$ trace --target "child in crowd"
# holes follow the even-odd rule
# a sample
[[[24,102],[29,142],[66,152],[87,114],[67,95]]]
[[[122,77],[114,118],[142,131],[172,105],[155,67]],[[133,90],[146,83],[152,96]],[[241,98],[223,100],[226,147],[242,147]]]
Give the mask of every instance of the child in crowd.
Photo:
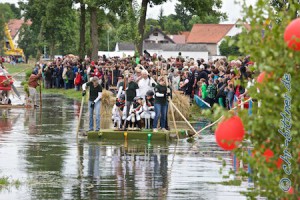
[[[146,129],[152,129],[153,121],[155,117],[154,104],[155,99],[154,98],[154,92],[150,90],[146,93],[146,99],[143,106],[143,114],[142,112],[141,117],[145,119],[145,125]]]
[[[197,95],[203,99],[205,99],[207,96],[207,89],[206,80],[203,78],[202,77],[198,83],[199,89],[199,95]]]
[[[217,89],[213,81],[213,79],[209,79],[209,86],[207,88],[207,97],[205,101],[209,103],[212,108],[213,106],[213,105],[215,102],[216,95],[217,93]]]
[[[120,130],[124,121],[122,120],[126,120],[126,116],[125,95],[123,94],[120,96],[121,97],[116,99],[116,103],[113,108],[112,111],[112,122],[113,120],[114,127],[118,127],[119,131]]]
[[[143,98],[141,97],[135,97],[134,99],[134,103],[130,106],[129,115],[127,118],[127,123],[131,123],[131,126],[134,126],[139,128],[139,129],[143,128],[141,126],[141,116],[140,116],[143,111]]]

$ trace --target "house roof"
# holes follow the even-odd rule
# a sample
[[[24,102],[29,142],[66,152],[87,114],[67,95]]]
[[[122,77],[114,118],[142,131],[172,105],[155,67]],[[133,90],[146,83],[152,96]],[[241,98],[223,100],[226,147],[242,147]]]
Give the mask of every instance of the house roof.
[[[186,41],[189,36],[190,32],[188,31],[183,31],[185,32],[181,32],[180,34],[185,36],[186,37]]]
[[[236,24],[195,24],[192,29],[187,39],[187,43],[211,43],[215,44],[222,40],[226,35],[232,28]]]
[[[23,24],[25,23],[23,19],[11,19],[8,23],[8,27],[10,31],[12,39],[13,38],[17,35],[17,34]],[[27,25],[31,25],[32,23],[31,21],[27,21],[26,23]]]
[[[135,49],[135,45],[132,43],[122,42],[118,42],[120,43],[117,43],[119,50],[120,51],[134,51]]]
[[[144,38],[144,40],[149,38],[149,36],[155,32],[157,32],[161,33],[164,37],[164,38],[168,40],[172,43],[175,43],[172,39],[161,30],[159,28],[155,28],[147,34]]]
[[[186,36],[184,35],[169,35],[170,38],[177,44],[185,44],[186,42]]]
[[[147,50],[154,50],[171,51],[175,51],[198,52],[208,52],[207,46],[204,44],[174,44],[170,43],[166,44],[156,43],[144,43],[144,49]],[[122,43],[118,43],[119,51],[134,51],[135,49],[135,48],[134,44],[129,43],[125,43],[121,42]]]

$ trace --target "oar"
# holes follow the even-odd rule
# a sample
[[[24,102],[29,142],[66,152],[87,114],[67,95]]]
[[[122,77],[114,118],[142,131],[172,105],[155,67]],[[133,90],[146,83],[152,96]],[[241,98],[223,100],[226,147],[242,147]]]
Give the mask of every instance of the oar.
[[[84,104],[84,100],[85,98],[86,97],[82,96],[81,104],[79,118],[78,120],[78,124],[76,134],[77,134],[76,137],[78,138],[79,131],[80,125],[82,114]]]

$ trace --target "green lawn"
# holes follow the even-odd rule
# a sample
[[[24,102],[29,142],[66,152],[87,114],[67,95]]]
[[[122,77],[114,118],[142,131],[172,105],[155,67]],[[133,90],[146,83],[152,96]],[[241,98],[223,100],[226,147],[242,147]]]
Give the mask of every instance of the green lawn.
[[[13,75],[19,73],[23,72],[32,71],[32,70],[34,67],[34,65],[30,64],[22,64],[24,63],[20,64],[13,65],[6,63],[4,63],[4,65],[9,74]]]

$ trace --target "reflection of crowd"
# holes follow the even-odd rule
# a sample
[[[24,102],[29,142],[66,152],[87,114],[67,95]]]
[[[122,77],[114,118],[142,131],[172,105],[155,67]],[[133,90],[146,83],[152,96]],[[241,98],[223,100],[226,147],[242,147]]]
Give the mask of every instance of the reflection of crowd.
[[[163,131],[169,129],[167,121],[168,98],[172,96],[172,91],[181,91],[181,93],[188,96],[192,100],[196,94],[211,106],[218,104],[229,109],[232,108],[235,95],[237,98],[246,96],[246,88],[252,85],[252,75],[248,66],[252,64],[248,55],[243,59],[234,60],[229,62],[225,58],[206,61],[202,59],[184,59],[179,52],[178,58],[165,58],[161,57],[156,54],[150,55],[147,51],[143,56],[127,57],[124,58],[100,56],[97,61],[91,61],[88,57],[84,60],[79,60],[76,56],[70,55],[45,64],[37,64],[34,71],[37,75],[39,69],[41,69],[44,82],[45,88],[59,88],[80,90],[83,84],[88,82],[93,77],[97,77],[102,88],[108,90],[113,88],[116,92],[117,100],[112,112],[115,126],[120,129],[125,129],[129,127],[141,128],[145,125],[146,128],[153,128],[156,132],[159,125]]]

